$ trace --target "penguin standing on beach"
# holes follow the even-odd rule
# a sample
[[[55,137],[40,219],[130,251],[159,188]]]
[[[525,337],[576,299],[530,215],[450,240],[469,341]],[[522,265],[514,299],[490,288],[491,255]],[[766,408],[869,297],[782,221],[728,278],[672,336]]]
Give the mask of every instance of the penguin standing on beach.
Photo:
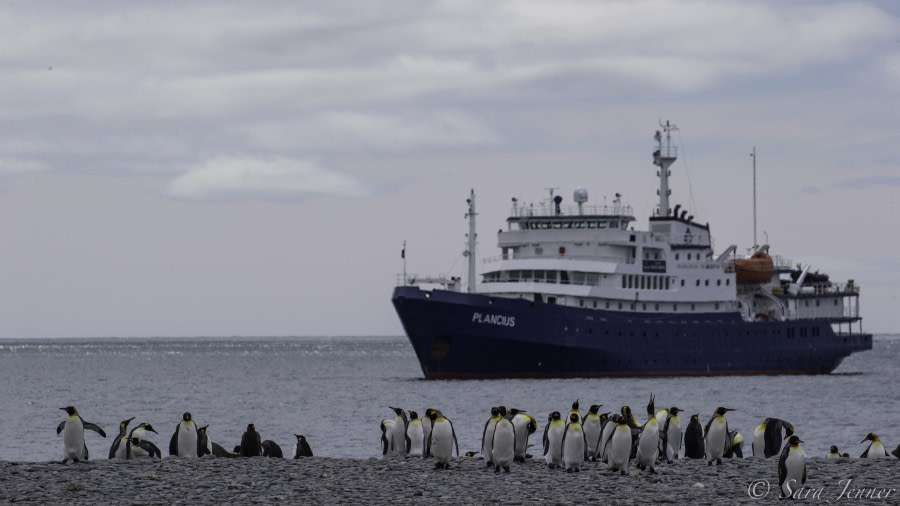
[[[119,432],[112,444],[109,453],[109,459],[116,459],[123,460],[127,459],[128,454],[126,447],[128,436],[127,428],[130,423],[135,417],[119,422]]]
[[[725,458],[743,458],[742,450],[744,441],[743,437],[739,431],[733,431],[728,433],[728,438],[723,456]]]
[[[868,447],[860,456],[860,458],[883,458],[888,457],[887,453],[877,434],[873,433],[869,433],[864,440],[859,443],[861,444],[867,441],[872,441]]]
[[[733,409],[721,407],[717,407],[712,418],[710,419],[705,427],[705,442],[707,453],[708,466],[711,466],[713,461],[716,461],[717,465],[721,465],[721,459],[724,454],[726,446],[729,442],[729,433],[727,421],[724,415],[729,411],[733,411]]]
[[[514,461],[521,462],[525,462],[527,454],[528,441],[531,434],[536,432],[538,425],[535,419],[522,410],[516,410],[511,420],[513,424],[516,436],[515,454]]]
[[[841,453],[839,451],[837,446],[836,445],[832,445],[829,451],[826,455],[827,460],[828,459],[838,459],[842,457]]]
[[[409,418],[406,433],[406,440],[407,444],[406,453],[411,457],[423,457],[424,453],[424,446],[425,442],[422,421],[418,418],[418,414],[414,411],[409,411]]]
[[[495,466],[495,472],[499,474],[501,466],[508,474],[510,471],[510,466],[515,457],[515,448],[516,438],[515,429],[511,421],[506,418],[501,418],[495,425],[492,437],[491,454],[492,459]]]
[[[613,416],[611,423],[615,426],[606,444],[607,458],[610,470],[614,472],[619,471],[623,476],[626,473],[632,446],[632,434],[626,418],[618,414]]]
[[[158,434],[152,426],[152,425],[146,422],[142,422],[130,431],[128,438],[129,439],[137,438],[143,441],[146,440],[146,433],[151,432]],[[143,450],[146,445],[139,445],[132,445],[131,449],[127,451],[127,458],[152,457],[152,452]],[[154,444],[150,443],[153,448],[157,448]]]
[[[246,430],[242,435],[239,453],[241,457],[246,457],[261,456],[263,452],[262,442],[260,433],[256,431],[254,423],[249,423]]]
[[[648,468],[652,474],[657,474],[654,468],[656,462],[659,455],[659,427],[656,419],[655,402],[655,398],[652,393],[650,399],[647,409],[648,419],[640,432],[636,457],[636,466],[641,470]]]
[[[484,458],[486,467],[491,467],[494,465],[492,455],[492,449],[494,433],[497,424],[502,418],[498,407],[491,407],[491,416],[485,423],[482,438],[481,452]]]
[[[394,424],[394,419],[383,419],[380,424],[382,434],[381,438],[382,450],[382,454],[384,458],[388,458],[392,456],[394,452],[393,448],[394,444],[393,436],[394,434],[393,428]]]
[[[265,440],[261,442],[262,455],[263,457],[274,458],[283,458],[283,452],[279,445],[271,440]]]
[[[431,456],[428,450],[427,446],[427,442],[430,436],[432,428],[432,422],[430,418],[431,412],[438,412],[433,408],[427,408],[424,413],[424,418],[422,419],[423,435],[423,440],[425,443],[425,448],[423,458],[427,458]]]
[[[561,415],[557,410],[550,414],[548,425],[545,428],[543,442],[545,463],[551,468],[561,466],[562,441],[565,431],[565,423],[561,420]]]
[[[80,416],[74,406],[59,408],[67,413],[67,418],[59,424],[56,431],[58,436],[63,431],[64,455],[63,464],[70,460],[76,463],[80,460],[89,460],[89,453],[85,442],[84,433],[85,429],[93,430],[105,438],[106,436],[105,432],[97,425],[89,422],[85,422]]]
[[[571,419],[571,414],[575,414],[578,415],[578,420],[580,424],[581,420],[581,415],[579,409],[580,405],[578,399],[572,403],[569,413],[567,417],[567,421]]]
[[[389,407],[395,414],[394,422],[392,430],[393,432],[393,450],[392,455],[401,458],[405,456],[407,447],[406,439],[407,417],[405,410],[401,408]]]
[[[618,415],[614,414],[603,424],[603,426],[598,444],[596,459],[602,462],[608,462],[608,452],[607,443],[613,430],[615,429],[616,424],[611,421]]]
[[[792,424],[783,420],[769,417],[765,419],[762,423],[758,425],[754,431],[754,436],[752,446],[753,456],[762,457],[767,459],[780,454],[783,442],[794,433],[794,428]]]
[[[682,434],[681,421],[679,415],[681,411],[679,407],[671,407],[660,435],[664,450],[667,463],[671,464],[673,459],[678,459],[680,450],[682,445]]]
[[[602,428],[602,421],[598,411],[602,405],[591,405],[588,412],[584,417],[582,425],[584,436],[587,446],[587,450],[589,460],[596,461],[596,455]]]
[[[455,446],[457,456],[459,456],[458,444],[456,435],[450,420],[444,417],[440,411],[434,410],[429,416],[432,422],[432,430],[426,448],[435,459],[436,463],[435,468],[440,469],[450,469],[449,461],[452,457],[452,453]]]
[[[292,454],[292,459],[298,459],[302,457],[313,457],[313,453],[310,446],[306,440],[305,436],[296,434],[295,433],[296,441]]]
[[[198,448],[200,458],[205,455],[212,455],[212,450],[211,441],[208,432],[208,425],[198,428]]]
[[[692,415],[684,434],[684,457],[690,459],[704,459],[706,453],[705,448],[704,431],[699,419],[699,414]]]
[[[570,422],[566,425],[561,444],[562,452],[561,458],[564,469],[568,472],[580,472],[580,468],[582,464],[587,458],[587,445],[586,436],[582,425],[579,421],[579,417],[577,413],[570,413]]]
[[[131,459],[144,457],[157,458],[161,459],[162,457],[160,449],[155,444],[148,440],[144,440],[138,437],[130,437],[126,439],[126,459]]]
[[[782,451],[779,458],[778,465],[779,484],[781,492],[781,498],[788,498],[806,482],[807,476],[805,460],[806,456],[804,451],[800,446],[801,441],[797,435],[791,435],[787,444]]]
[[[199,457],[199,444],[198,428],[196,424],[193,420],[190,412],[184,412],[182,420],[178,424],[174,433],[170,441],[169,450],[169,454],[175,456],[193,458]]]

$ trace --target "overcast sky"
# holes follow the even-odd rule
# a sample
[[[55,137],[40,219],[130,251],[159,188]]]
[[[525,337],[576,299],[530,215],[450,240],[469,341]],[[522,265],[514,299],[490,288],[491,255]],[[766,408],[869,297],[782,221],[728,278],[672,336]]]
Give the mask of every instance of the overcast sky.
[[[673,165],[672,202],[688,206],[698,221],[710,223],[718,252],[735,243],[743,252],[752,242],[751,149],[757,145],[760,238],[768,237],[773,252],[860,284],[866,329],[878,332],[898,331],[900,142],[900,7],[892,1],[586,1],[110,2],[6,2],[0,10],[0,337],[115,336],[362,335],[403,333],[390,302],[405,239],[410,273],[464,275],[465,200],[471,187],[479,197],[479,257],[496,255],[496,230],[504,228],[511,197],[538,202],[554,186],[569,203],[576,187],[585,187],[596,204],[620,191],[643,229],[657,199],[652,135],[661,119],[677,123],[681,158]]]

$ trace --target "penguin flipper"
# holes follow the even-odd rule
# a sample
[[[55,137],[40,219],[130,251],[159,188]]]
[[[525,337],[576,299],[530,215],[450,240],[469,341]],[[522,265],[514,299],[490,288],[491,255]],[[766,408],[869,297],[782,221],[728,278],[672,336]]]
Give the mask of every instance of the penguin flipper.
[[[64,429],[66,422],[64,419],[58,426],[56,430],[57,435],[60,434],[63,429]]]
[[[871,442],[870,444],[867,448],[860,456],[860,458],[868,458],[868,454],[870,449],[871,449]]]
[[[411,449],[411,439],[408,434],[405,434],[405,453],[409,453]]]
[[[450,424],[451,432],[453,440],[456,450],[457,458],[459,458],[458,442],[456,434],[452,424],[448,418],[447,421]]]
[[[787,471],[786,462],[790,449],[790,445],[786,445],[781,452],[778,463],[779,487],[780,491],[786,479]]]
[[[109,459],[114,459],[116,451],[120,445],[122,439],[121,437],[117,437],[112,444],[109,453]]]
[[[160,459],[162,458],[160,449],[156,445],[150,441],[144,440],[140,440],[139,447],[148,452],[151,458],[155,457]]]
[[[89,453],[86,444],[84,444],[83,449],[83,455],[82,459],[86,461],[89,460]]]
[[[176,456],[178,455],[177,440],[178,431],[180,427],[180,423],[176,428],[176,430],[173,434],[170,440],[169,449],[169,455]]]
[[[715,415],[705,424],[703,434],[703,439],[705,440],[707,435],[709,431],[709,429],[712,423],[715,418]]]
[[[88,422],[83,422],[83,425],[85,429],[89,429],[94,431],[99,434],[103,437],[105,438],[106,437],[106,433],[98,425]]]
[[[482,451],[485,447],[486,433],[487,429],[490,424],[491,420],[490,419],[485,422],[484,430],[483,428],[483,430],[481,447]]]
[[[542,440],[543,444],[543,451],[544,449],[543,455],[547,454],[549,450],[549,442],[548,433],[550,424],[548,423],[545,427]]]

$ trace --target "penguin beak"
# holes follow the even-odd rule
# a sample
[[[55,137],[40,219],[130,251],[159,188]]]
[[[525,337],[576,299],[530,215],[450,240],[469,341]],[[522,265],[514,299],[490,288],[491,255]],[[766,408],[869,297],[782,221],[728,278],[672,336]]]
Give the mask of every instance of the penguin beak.
[[[805,445],[805,442],[801,440],[798,439],[799,444],[800,443],[804,443]]]

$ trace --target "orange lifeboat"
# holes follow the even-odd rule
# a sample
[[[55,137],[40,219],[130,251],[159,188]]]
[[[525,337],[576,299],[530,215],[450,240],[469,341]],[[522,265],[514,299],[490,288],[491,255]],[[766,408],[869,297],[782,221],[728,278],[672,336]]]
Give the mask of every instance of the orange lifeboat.
[[[774,264],[770,256],[766,253],[762,251],[757,251],[748,259],[735,259],[735,265],[736,283],[741,284],[758,284],[770,282],[774,274]]]

